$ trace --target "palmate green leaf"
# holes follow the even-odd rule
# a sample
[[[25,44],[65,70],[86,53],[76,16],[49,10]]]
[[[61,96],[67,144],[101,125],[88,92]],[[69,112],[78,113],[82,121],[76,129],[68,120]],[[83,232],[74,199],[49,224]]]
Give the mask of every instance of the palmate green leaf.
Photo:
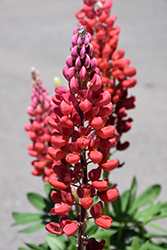
[[[87,234],[90,238],[91,236],[92,235],[97,231],[99,227],[93,222],[92,222],[87,225],[86,234],[86,236]]]
[[[51,205],[45,198],[40,195],[36,193],[30,193],[27,195],[28,199],[32,205],[36,208],[41,211],[45,211],[50,212],[51,206]]]
[[[117,216],[117,217],[121,219],[120,214],[121,216],[121,200],[120,195],[115,201],[111,202],[111,204],[115,213]]]
[[[45,248],[34,245],[36,244],[25,243],[30,249],[35,250],[45,250]]]
[[[130,190],[127,190],[121,195],[120,199],[121,197],[121,211],[124,213],[127,207],[130,194]]]
[[[128,212],[131,207],[134,203],[136,197],[137,187],[137,182],[135,176],[132,181],[131,187],[130,190],[129,198],[127,204],[125,212]]]
[[[32,213],[22,213],[14,212],[13,211],[12,216],[15,220],[15,223],[12,224],[12,226],[21,225],[29,223],[38,221],[42,220],[43,215],[42,214]]]
[[[19,230],[18,232],[21,233],[31,233],[36,232],[42,229],[44,229],[45,225],[46,224],[40,223],[38,224],[36,224],[28,227],[24,229]]]
[[[147,234],[144,234],[144,237],[149,239],[152,238],[167,238],[167,234],[164,235],[162,234],[149,233],[145,233]]]
[[[167,229],[162,228],[162,227],[155,224],[148,222],[150,223],[146,224],[160,231],[167,233]]]
[[[167,214],[167,202],[163,202],[165,203],[161,203],[161,207],[160,208],[161,214]]]
[[[129,249],[134,250],[135,250],[139,249],[141,245],[140,240],[140,238],[138,237],[134,237],[134,238],[131,244],[131,248]]]
[[[90,235],[90,237],[94,237],[96,239],[102,239],[108,237],[110,237],[116,233],[117,233],[117,230],[107,229],[109,230],[99,230],[94,233],[95,234]]]
[[[149,218],[156,215],[156,214],[160,213],[160,208],[161,204],[159,201],[157,204],[153,204],[153,202],[145,211],[145,215],[144,213],[143,220],[144,220],[143,223],[147,223],[146,222],[148,219]]]
[[[65,239],[63,243],[63,241],[64,235],[60,236],[48,234],[46,238],[46,241],[49,246],[52,250],[66,250]]]
[[[139,250],[163,250],[165,249],[155,244],[150,242],[147,242],[141,246]]]
[[[22,248],[18,248],[18,250],[28,250],[28,248],[24,248],[20,247]]]
[[[73,237],[68,237],[68,243],[66,249],[72,250],[76,250],[77,239]]]
[[[156,216],[155,216],[149,219],[145,222],[145,224],[149,224],[147,223],[149,222],[162,219],[167,218],[167,214],[161,214]]]
[[[129,213],[131,213],[135,211],[137,209],[153,202],[158,196],[160,192],[161,188],[161,186],[157,184],[155,185],[154,185],[150,187],[146,190],[140,195],[137,197],[132,206],[130,209]]]

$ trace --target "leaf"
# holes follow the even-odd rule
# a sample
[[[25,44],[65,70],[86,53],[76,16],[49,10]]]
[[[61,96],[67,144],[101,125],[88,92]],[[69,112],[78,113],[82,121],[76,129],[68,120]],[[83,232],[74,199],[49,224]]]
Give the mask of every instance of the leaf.
[[[21,248],[23,247],[19,248],[17,249],[19,250],[29,250],[26,248]]]
[[[110,237],[116,233],[117,233],[117,230],[107,229],[109,230],[99,230],[89,237],[93,237],[97,239],[102,239],[108,237]]]
[[[91,236],[92,235],[97,231],[99,227],[93,222],[92,222],[90,223],[89,223],[86,230],[86,233],[90,238]]]
[[[147,233],[143,235],[145,236],[143,237],[150,238],[167,238],[167,237],[166,233],[165,235],[152,233]]]
[[[167,214],[167,202],[163,202],[165,203],[161,203],[161,208],[160,206],[161,214]]]
[[[137,182],[135,176],[132,181],[132,184],[131,185],[129,197],[127,205],[125,212],[126,212],[130,209],[134,202],[136,197],[137,187]]]
[[[155,185],[154,185],[150,187],[146,190],[140,195],[137,197],[129,212],[131,213],[135,211],[135,210],[148,204],[153,202],[156,199],[160,192],[161,188],[161,186],[157,184]]]
[[[131,250],[135,250],[139,249],[141,245],[140,240],[140,238],[136,237],[135,236],[131,244]]]
[[[120,199],[121,197],[121,208],[122,212],[126,212],[125,211],[127,207],[130,194],[130,190],[126,190],[121,196]]]
[[[165,249],[161,247],[156,245],[156,244],[149,242],[145,242],[148,244],[144,244],[146,248],[144,248],[144,246],[139,249],[140,250],[163,250]]]
[[[151,217],[156,215],[156,214],[160,213],[160,209],[161,203],[159,202],[155,205],[156,204],[151,204],[146,210],[143,218],[144,220],[143,224],[144,223],[146,223],[147,219]]]
[[[165,229],[155,224],[148,222],[150,223],[146,224],[158,230],[163,232],[167,232],[167,229]]]
[[[113,209],[118,218],[120,218],[121,212],[121,199],[119,195],[118,197],[115,201],[111,202]]]
[[[48,234],[46,238],[46,240],[49,246],[52,250],[64,250],[66,249],[65,244],[62,240],[62,237],[60,236],[55,236],[57,235],[52,236],[51,234]]]
[[[31,233],[36,232],[42,229],[44,229],[45,225],[46,224],[41,223],[40,224],[36,224],[28,227],[24,229],[17,231],[20,233]]]
[[[42,220],[43,215],[42,214],[32,213],[23,213],[13,212],[12,215],[16,222],[12,224],[12,226],[19,225],[21,225],[33,222]]]
[[[45,211],[50,212],[51,207],[49,202],[46,199],[40,195],[36,193],[30,193],[26,196],[28,196],[28,199],[34,207],[41,211]]]
[[[75,238],[73,237],[68,237],[68,241],[69,245],[68,243],[67,249],[74,250],[76,250],[76,245],[77,243]]]
[[[48,180],[46,183],[45,181],[44,190],[45,188],[45,192],[47,196],[48,197],[49,197],[51,192],[53,189],[53,188],[50,184]]]
[[[46,250],[42,247],[40,247],[33,244],[28,243],[24,243],[31,249],[36,250]]]

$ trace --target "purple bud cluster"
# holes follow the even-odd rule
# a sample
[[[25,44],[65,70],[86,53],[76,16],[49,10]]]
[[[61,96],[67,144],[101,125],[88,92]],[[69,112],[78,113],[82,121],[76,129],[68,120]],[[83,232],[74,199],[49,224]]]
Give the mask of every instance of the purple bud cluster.
[[[74,94],[78,93],[80,89],[89,89],[93,91],[94,91],[98,90],[101,86],[101,79],[99,79],[100,75],[99,71],[97,67],[97,62],[95,58],[93,56],[93,47],[91,44],[91,36],[88,32],[87,34],[85,28],[82,26],[74,29],[73,34],[72,41],[71,39],[70,54],[71,54],[66,60],[66,65],[63,69],[63,74],[68,81],[69,83],[69,87],[72,93]]]

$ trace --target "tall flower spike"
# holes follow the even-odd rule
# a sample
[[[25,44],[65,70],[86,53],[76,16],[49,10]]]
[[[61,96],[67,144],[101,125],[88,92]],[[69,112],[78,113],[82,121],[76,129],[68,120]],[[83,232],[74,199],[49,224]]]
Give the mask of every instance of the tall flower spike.
[[[124,150],[129,146],[129,142],[121,143],[121,138],[124,133],[128,132],[131,127],[131,123],[133,120],[127,118],[127,113],[126,111],[135,107],[135,96],[128,97],[128,89],[133,87],[136,85],[137,81],[135,77],[136,71],[135,67],[130,65],[130,58],[124,59],[125,50],[123,49],[118,50],[117,47],[119,36],[120,30],[120,26],[113,26],[117,18],[115,15],[110,16],[110,12],[113,2],[112,0],[101,1],[93,0],[91,1],[85,1],[82,9],[76,13],[76,18],[79,20],[80,24],[84,26],[88,32],[90,32],[92,36],[92,41],[91,43],[94,49],[93,54],[97,61],[100,74],[102,78],[102,91],[105,92],[106,90],[110,93],[112,101],[114,105],[114,112],[110,116],[107,123],[115,126],[116,130],[117,141],[116,146],[117,150]],[[90,87],[93,90],[94,81],[90,83]],[[128,121],[128,128],[126,125]]]
[[[28,145],[28,152],[30,156],[36,157],[36,159],[31,161],[32,166],[35,168],[31,171],[33,175],[38,176],[42,176],[44,181],[47,181],[50,175],[55,175],[51,167],[53,160],[48,154],[48,147],[50,143],[51,139],[51,128],[47,122],[47,117],[52,113],[54,106],[51,102],[51,98],[42,83],[41,79],[39,75],[34,68],[31,69],[32,79],[32,84],[31,101],[29,106],[27,109],[27,113],[31,116],[30,120],[30,124],[24,124],[24,128],[27,132],[28,135],[32,142],[33,143]]]
[[[101,92],[102,81],[97,65],[96,59],[93,55],[93,48],[91,44],[91,35],[86,32],[85,28],[82,26],[74,29],[70,49],[71,55],[67,58],[63,73],[69,84],[69,89],[61,87],[55,89],[55,95],[51,98],[55,104],[54,112],[48,118],[48,122],[53,128],[52,132],[51,147],[49,147],[48,152],[54,161],[52,168],[57,177],[50,176],[49,181],[51,185],[60,191],[61,196],[56,193],[52,193],[52,198],[55,204],[51,211],[52,215],[58,214],[67,218],[62,222],[60,218],[60,224],[55,224],[51,223],[46,226],[47,230],[55,234],[60,234],[64,233],[68,236],[73,235],[78,231],[77,250],[82,250],[87,243],[84,237],[86,228],[86,222],[88,217],[87,210],[93,211],[95,223],[103,228],[108,229],[112,223],[112,219],[106,215],[102,215],[103,210],[101,201],[92,207],[94,195],[107,199],[103,192],[107,195],[108,185],[108,180],[100,180],[101,170],[106,167],[108,172],[118,166],[118,161],[114,159],[114,163],[107,162],[108,153],[110,148],[115,146],[115,127],[112,125],[107,125],[107,121],[112,110],[111,96],[108,91]],[[78,205],[79,200],[79,204],[80,213],[77,217],[78,225],[75,220],[71,222],[68,217],[68,212],[72,205]],[[91,162],[98,165],[97,169],[91,170],[88,174],[88,164]],[[74,196],[70,193],[74,185],[77,190],[74,202]],[[96,212],[94,208],[100,208],[100,212]],[[70,235],[70,229],[73,225],[73,230]],[[117,192],[114,197],[118,198],[118,190]],[[101,117],[100,113],[104,114]]]

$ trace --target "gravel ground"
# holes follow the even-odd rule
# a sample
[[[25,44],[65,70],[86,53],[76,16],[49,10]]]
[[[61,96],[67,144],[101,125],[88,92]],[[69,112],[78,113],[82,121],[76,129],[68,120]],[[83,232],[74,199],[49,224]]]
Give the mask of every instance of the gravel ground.
[[[29,235],[17,234],[18,228],[10,227],[13,222],[11,215],[12,211],[29,212],[37,212],[26,200],[26,193],[33,192],[44,193],[42,179],[31,176],[30,158],[27,154],[26,146],[30,142],[23,128],[24,123],[28,122],[28,116],[26,110],[30,100],[31,83],[30,72],[31,66],[35,66],[39,71],[46,87],[52,96],[54,92],[53,77],[57,75],[62,79],[63,84],[66,84],[61,72],[69,52],[69,48],[73,30],[78,23],[73,14],[82,7],[82,0],[50,0],[46,1],[42,0],[0,0],[0,7],[0,102],[1,125],[0,134],[1,175],[0,188],[0,206],[1,210],[0,219],[1,223],[0,232],[0,250],[15,250],[24,245],[23,242],[42,243],[45,231]],[[167,83],[166,79],[167,57],[167,0],[162,0],[126,0],[115,0],[112,13],[118,16],[116,23],[121,26],[120,40],[118,47],[126,50],[125,56],[131,58],[131,62],[137,69],[138,85],[130,92],[137,96],[136,109],[129,112],[134,121],[132,129],[124,138],[130,140],[131,148],[114,156],[127,163],[123,168],[113,171],[111,176],[112,182],[117,182],[120,192],[129,187],[133,176],[137,176],[139,187],[139,193],[151,185],[157,183],[162,184],[162,191],[159,199],[166,202],[167,174],[166,168],[167,156],[167,138],[166,134],[167,122]],[[165,226],[165,220],[161,223]]]

